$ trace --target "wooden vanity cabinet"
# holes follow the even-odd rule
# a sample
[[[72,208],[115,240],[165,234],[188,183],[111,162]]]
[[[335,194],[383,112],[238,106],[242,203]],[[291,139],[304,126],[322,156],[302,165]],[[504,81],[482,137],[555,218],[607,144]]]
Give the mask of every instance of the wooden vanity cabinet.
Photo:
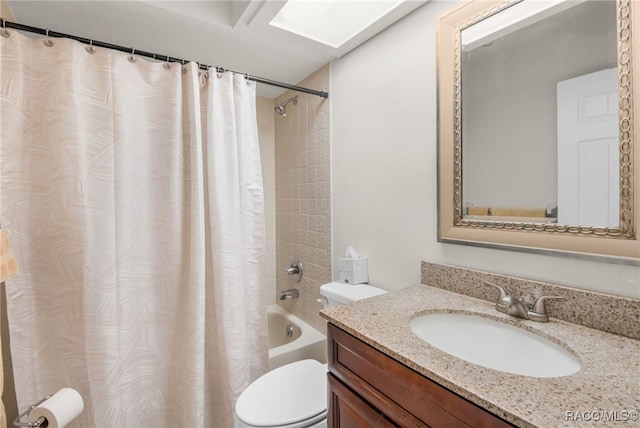
[[[328,385],[328,424],[329,428],[386,427],[508,427],[512,425],[452,392],[370,346],[332,324],[328,324],[328,356],[329,362]]]

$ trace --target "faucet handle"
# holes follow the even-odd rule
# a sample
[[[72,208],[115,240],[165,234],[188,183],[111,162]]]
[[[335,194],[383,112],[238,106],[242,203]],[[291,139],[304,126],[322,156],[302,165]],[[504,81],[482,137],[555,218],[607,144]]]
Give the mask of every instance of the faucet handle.
[[[514,300],[511,296],[507,295],[506,291],[501,287],[497,285],[487,281],[483,281],[483,284],[494,287],[494,288],[498,289],[499,293],[498,297],[495,302],[496,310],[502,312],[506,312],[510,306],[512,306]]]
[[[498,297],[495,302],[501,302],[508,298],[506,291],[501,287],[497,285],[487,281],[483,281],[483,284],[486,285],[491,286],[497,289],[498,289],[499,293]]]
[[[549,318],[545,302],[548,300],[566,300],[566,298],[559,296],[541,296],[535,300],[532,308],[529,312],[529,319],[536,321],[543,322],[547,322]]]
[[[547,314],[547,310],[545,302],[548,300],[565,300],[567,299],[561,296],[541,296],[535,300],[532,311],[541,314]]]
[[[287,270],[287,274],[293,276],[293,278],[296,282],[300,282],[302,278],[303,272],[302,264],[297,258],[293,258],[291,261],[290,266]]]

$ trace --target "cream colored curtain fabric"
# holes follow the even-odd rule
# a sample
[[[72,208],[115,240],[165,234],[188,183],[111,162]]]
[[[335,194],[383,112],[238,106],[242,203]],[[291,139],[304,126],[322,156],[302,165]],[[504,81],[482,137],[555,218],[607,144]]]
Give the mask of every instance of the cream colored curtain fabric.
[[[77,389],[85,400],[85,410],[74,427],[232,427],[233,405],[240,392],[267,367],[266,310],[264,283],[264,207],[255,106],[255,84],[230,73],[200,73],[194,63],[185,65],[154,63],[103,48],[90,53],[86,46],[70,40],[53,39],[53,47],[10,30],[10,38],[0,37],[1,155],[1,224],[12,231],[13,250],[21,264],[21,273],[7,282],[8,311],[18,404],[21,408],[65,386]]]

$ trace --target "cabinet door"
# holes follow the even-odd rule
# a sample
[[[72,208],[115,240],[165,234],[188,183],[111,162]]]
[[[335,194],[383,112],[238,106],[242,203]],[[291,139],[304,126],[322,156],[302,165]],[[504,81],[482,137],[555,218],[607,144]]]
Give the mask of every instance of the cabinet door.
[[[327,325],[329,371],[340,384],[345,386],[369,407],[384,415],[387,420],[400,427],[467,428],[508,428],[510,424],[411,369],[332,324]],[[333,412],[332,406],[333,402],[329,401],[329,413]],[[364,424],[355,426],[378,427]]]
[[[369,428],[374,427],[378,428],[393,427],[397,427],[377,411],[349,389],[332,375],[328,373],[329,395],[329,402],[328,427],[333,428]]]

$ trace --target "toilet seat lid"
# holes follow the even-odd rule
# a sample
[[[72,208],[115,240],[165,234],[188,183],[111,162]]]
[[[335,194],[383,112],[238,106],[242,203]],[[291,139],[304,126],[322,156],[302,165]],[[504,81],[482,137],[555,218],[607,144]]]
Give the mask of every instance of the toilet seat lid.
[[[262,376],[255,381],[241,394],[236,403],[236,416],[247,425],[258,427],[289,425],[316,417],[327,410],[327,366],[315,360],[308,359],[285,365],[271,371]]]

